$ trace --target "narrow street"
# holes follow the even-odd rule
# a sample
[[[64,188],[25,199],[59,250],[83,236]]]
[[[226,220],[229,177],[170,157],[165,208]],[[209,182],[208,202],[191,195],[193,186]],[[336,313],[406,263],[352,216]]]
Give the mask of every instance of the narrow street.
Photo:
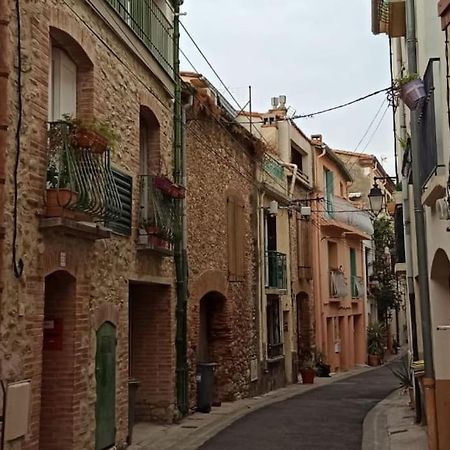
[[[200,448],[204,450],[224,450],[235,449],[258,450],[285,450],[294,449],[317,450],[361,450],[363,420],[368,412],[398,386],[398,382],[387,366],[382,368],[352,377],[259,410],[241,419],[217,435]]]

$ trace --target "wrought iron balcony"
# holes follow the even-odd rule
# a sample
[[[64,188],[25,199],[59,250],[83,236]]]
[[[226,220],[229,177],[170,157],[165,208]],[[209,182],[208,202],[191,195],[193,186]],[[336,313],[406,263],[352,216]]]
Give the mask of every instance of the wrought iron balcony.
[[[267,288],[272,289],[284,290],[287,289],[287,275],[286,254],[281,253],[274,251],[266,251],[265,255],[266,263],[266,277],[265,284]]]
[[[176,229],[175,212],[175,199],[184,197],[184,189],[172,183],[165,177],[150,175],[140,176],[140,207],[138,244],[141,249],[151,249],[161,251],[172,251],[174,242]]]
[[[154,0],[105,0],[119,15],[122,19],[134,32],[166,71],[169,75],[173,76],[173,28],[172,24],[157,5]]]
[[[73,126],[70,122],[60,121],[49,124],[47,179],[46,183],[47,193],[47,200],[45,216],[50,218],[61,217],[74,221],[87,222],[107,222],[117,220],[121,217],[122,205],[117,186],[114,179],[110,164],[110,153],[108,149],[102,153],[95,153],[91,147],[80,147],[75,139]]]

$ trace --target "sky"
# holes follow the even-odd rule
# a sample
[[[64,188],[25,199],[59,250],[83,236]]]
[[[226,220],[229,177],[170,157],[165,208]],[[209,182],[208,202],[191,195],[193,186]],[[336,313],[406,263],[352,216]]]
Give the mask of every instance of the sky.
[[[252,86],[253,111],[267,111],[271,105],[271,97],[286,95],[289,113],[306,114],[345,103],[390,85],[388,38],[384,35],[374,36],[371,31],[371,2],[367,0],[278,0],[185,0],[182,11],[188,14],[180,19],[241,106],[248,102],[248,85]],[[321,133],[329,147],[354,151],[365,134],[365,138],[359,146],[358,151],[377,156],[391,175],[395,172],[392,111],[386,104],[384,93],[355,105],[310,119],[300,119],[295,122],[308,135]],[[222,93],[223,87],[184,32],[182,32],[181,48],[199,73],[203,73]],[[182,57],[182,70],[193,70],[186,59]]]

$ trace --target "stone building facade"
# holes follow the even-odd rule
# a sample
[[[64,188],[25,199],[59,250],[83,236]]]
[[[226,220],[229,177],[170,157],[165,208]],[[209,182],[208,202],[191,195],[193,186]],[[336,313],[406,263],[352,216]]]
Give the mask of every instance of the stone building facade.
[[[208,81],[199,74],[183,73],[183,78],[186,82],[186,90],[192,97],[192,106],[187,112],[186,138],[187,176],[187,225],[189,284],[188,317],[188,353],[190,372],[190,397],[191,407],[195,405],[197,363],[213,362],[218,364],[215,373],[216,401],[229,401],[244,397],[256,391],[256,375],[251,373],[252,361],[256,360],[257,336],[255,328],[256,276],[256,247],[257,243],[256,226],[256,196],[257,190],[256,171],[261,159],[261,143],[234,121],[232,111],[220,95]]]
[[[137,36],[133,27],[137,19],[133,11],[120,9],[120,2],[95,0],[22,2],[18,15],[13,1],[1,1],[0,39],[1,59],[0,153],[6,160],[4,222],[5,229],[0,316],[0,378],[9,393],[18,392],[19,405],[30,404],[29,423],[24,424],[25,431],[13,430],[6,417],[5,449],[95,449],[113,445],[124,449],[128,434],[128,381],[131,376],[140,382],[137,398],[136,420],[171,421],[176,411],[174,342],[175,302],[173,257],[168,236],[157,242],[147,228],[155,203],[167,201],[167,193],[158,190],[154,181],[157,177],[169,184],[172,172],[173,94],[174,84],[171,69],[171,13],[165,2],[156,2],[148,17],[157,17],[163,42],[152,43],[162,51],[153,53],[145,35]],[[99,156],[63,135],[68,118],[64,112],[87,122],[94,120],[107,123],[117,136],[114,148]],[[84,176],[70,183],[77,197],[64,205],[59,201],[59,216],[49,217],[49,160],[52,149],[71,158],[69,176],[84,170]],[[48,137],[48,129],[57,130],[58,146]],[[18,408],[1,395],[1,407]],[[62,188],[62,169],[59,165],[58,188]],[[27,412],[14,411],[26,421]]]

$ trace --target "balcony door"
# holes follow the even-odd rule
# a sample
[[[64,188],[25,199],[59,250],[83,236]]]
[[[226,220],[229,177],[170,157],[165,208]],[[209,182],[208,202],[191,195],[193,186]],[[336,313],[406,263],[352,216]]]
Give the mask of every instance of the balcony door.
[[[75,117],[76,113],[77,95],[77,66],[63,50],[56,47],[52,47],[51,56],[51,67],[49,71],[49,102],[48,109],[50,122],[58,121],[63,119],[64,115],[69,115]]]

